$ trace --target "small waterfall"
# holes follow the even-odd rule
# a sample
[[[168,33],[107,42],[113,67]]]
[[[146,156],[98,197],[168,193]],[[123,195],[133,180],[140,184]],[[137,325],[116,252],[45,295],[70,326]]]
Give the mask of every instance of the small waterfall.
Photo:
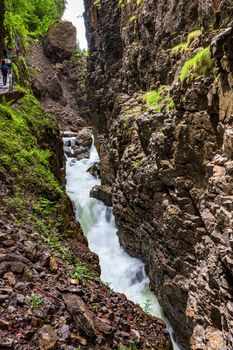
[[[105,206],[102,202],[90,197],[90,190],[96,185],[100,185],[100,180],[95,178],[86,171],[89,167],[99,160],[97,151],[93,142],[90,152],[90,158],[77,161],[73,158],[67,156],[66,169],[67,192],[75,207],[76,218],[80,223],[87,238],[90,250],[96,253],[99,257],[101,272],[101,280],[109,285],[115,291],[125,294],[127,298],[140,305],[146,312],[165,320],[173,342],[173,346],[174,350],[180,349],[174,341],[170,324],[166,319],[156,297],[149,288],[149,280],[145,272],[144,264],[138,259],[129,256],[119,242],[117,234],[117,230],[111,208]],[[64,138],[64,147],[69,147],[73,143],[72,138]]]

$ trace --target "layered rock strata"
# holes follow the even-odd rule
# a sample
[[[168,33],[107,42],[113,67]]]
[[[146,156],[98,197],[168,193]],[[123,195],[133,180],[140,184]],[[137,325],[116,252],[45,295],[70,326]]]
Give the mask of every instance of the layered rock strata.
[[[182,0],[171,1],[147,0],[118,3],[110,0],[104,0],[96,7],[91,0],[85,0],[86,11],[85,16],[90,54],[88,62],[88,88],[90,111],[89,117],[93,126],[100,155],[102,182],[112,186],[113,207],[118,227],[118,234],[122,243],[132,255],[140,257],[146,264],[151,284],[175,330],[177,338],[183,349],[233,349],[233,312],[232,293],[233,259],[232,249],[233,241],[233,171],[233,158],[232,103],[233,85],[232,46],[233,40],[232,17],[233,1],[193,1],[188,3]],[[159,97],[153,106],[148,99],[147,91]]]

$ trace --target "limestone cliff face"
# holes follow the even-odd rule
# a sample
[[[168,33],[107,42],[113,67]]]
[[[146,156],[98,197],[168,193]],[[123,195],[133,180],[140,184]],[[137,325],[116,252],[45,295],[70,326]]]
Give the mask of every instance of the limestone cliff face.
[[[233,95],[233,29],[232,25],[233,1],[209,0],[194,0],[189,2],[182,0],[148,0],[125,2],[119,7],[118,1],[103,0],[100,7],[95,7],[92,0],[85,0],[86,11],[85,16],[90,51],[88,85],[90,109],[90,118],[95,129],[97,143],[102,161],[102,180],[104,184],[112,184],[113,198],[113,207],[118,227],[118,233],[122,243],[131,254],[141,257],[145,261],[153,289],[159,298],[167,316],[173,324],[178,340],[184,349],[233,349],[233,309],[232,298],[233,256],[232,252],[233,242]],[[160,91],[159,103],[153,108],[146,106],[143,96],[149,90]],[[193,65],[189,60],[199,53],[211,52],[211,56]],[[188,62],[188,69],[181,68]]]

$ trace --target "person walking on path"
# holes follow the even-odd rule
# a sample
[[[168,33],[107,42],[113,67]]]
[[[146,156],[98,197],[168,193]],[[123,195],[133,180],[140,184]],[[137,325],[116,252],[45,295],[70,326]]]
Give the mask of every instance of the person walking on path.
[[[8,66],[5,60],[2,60],[1,70],[3,78],[3,85],[6,85],[7,83],[8,67]]]

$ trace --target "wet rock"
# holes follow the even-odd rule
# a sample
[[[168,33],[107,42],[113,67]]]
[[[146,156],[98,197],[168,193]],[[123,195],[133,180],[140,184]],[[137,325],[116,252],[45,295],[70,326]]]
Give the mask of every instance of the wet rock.
[[[65,294],[64,296],[63,294],[63,299],[66,305],[67,309],[71,315],[74,321],[78,328],[84,331],[87,336],[94,337],[96,334],[93,319],[93,314],[83,301],[81,298],[76,295],[72,294]]]
[[[62,62],[70,58],[76,49],[76,29],[71,22],[59,22],[54,24],[45,37],[43,45],[45,54],[52,62],[57,63]]]
[[[68,138],[72,137],[72,138],[77,136],[77,132],[70,131],[68,130],[64,130],[66,131],[62,131],[62,136],[66,138]]]
[[[93,187],[90,193],[90,196],[99,200],[103,201],[107,206],[111,206],[112,204],[112,190],[110,186],[106,185],[97,185]]]
[[[41,350],[45,350],[54,349],[55,346],[57,342],[58,338],[56,333],[51,326],[45,325],[39,330],[39,345]]]
[[[73,157],[74,157],[78,160],[84,159],[85,158],[89,158],[89,149],[87,147],[79,146],[76,146],[72,147],[73,151]]]
[[[92,144],[93,140],[93,135],[92,131],[88,128],[82,128],[78,133],[77,135],[75,144],[78,146],[87,147],[85,148],[90,148]]]
[[[88,172],[94,177],[97,179],[98,177],[99,179],[100,173],[100,169],[99,164],[100,163],[96,162],[88,168],[87,171]]]

